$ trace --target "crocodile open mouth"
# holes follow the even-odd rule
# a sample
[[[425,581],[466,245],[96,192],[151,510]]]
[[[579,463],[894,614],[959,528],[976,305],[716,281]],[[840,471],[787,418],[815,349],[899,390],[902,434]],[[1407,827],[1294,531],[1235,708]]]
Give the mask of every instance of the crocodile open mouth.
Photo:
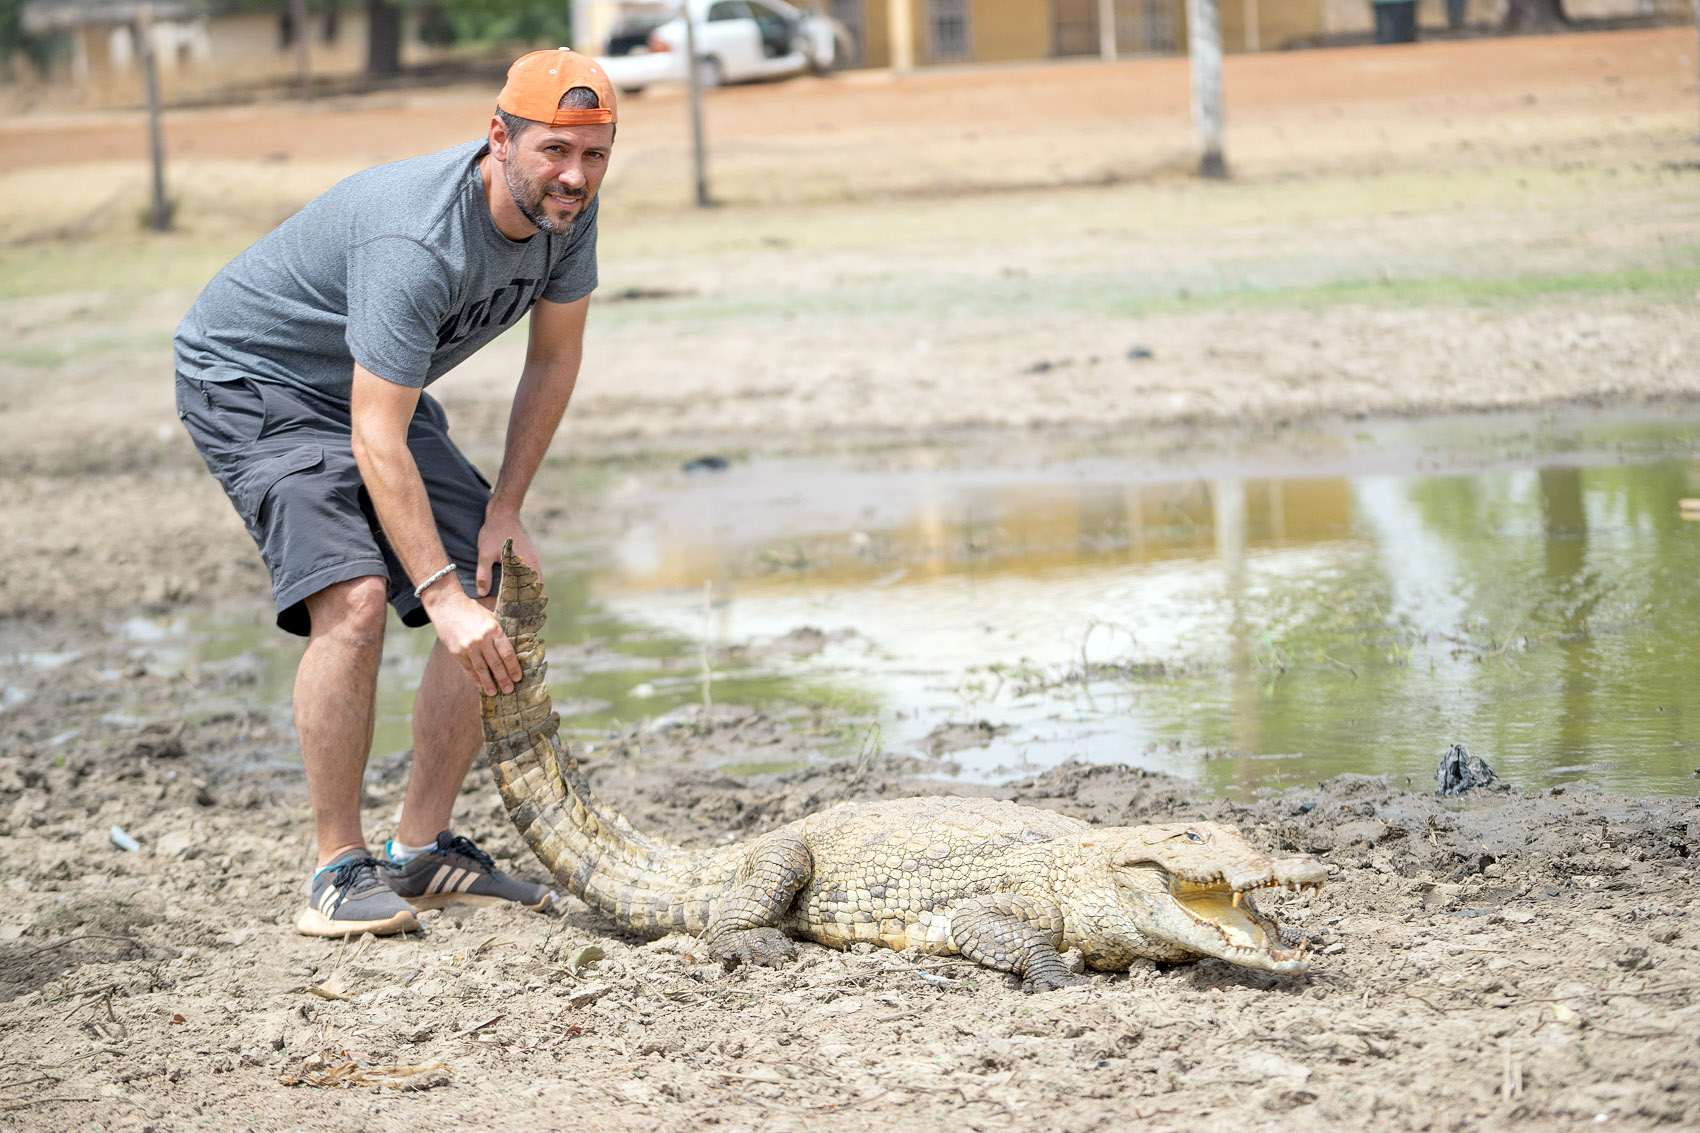
[[[1305,941],[1291,946],[1283,940],[1279,921],[1257,909],[1249,894],[1274,890],[1300,891],[1299,886],[1274,882],[1247,890],[1235,890],[1225,882],[1198,884],[1169,875],[1169,891],[1177,905],[1197,921],[1217,930],[1229,952],[1241,956],[1260,956],[1276,963],[1306,962],[1310,956]]]

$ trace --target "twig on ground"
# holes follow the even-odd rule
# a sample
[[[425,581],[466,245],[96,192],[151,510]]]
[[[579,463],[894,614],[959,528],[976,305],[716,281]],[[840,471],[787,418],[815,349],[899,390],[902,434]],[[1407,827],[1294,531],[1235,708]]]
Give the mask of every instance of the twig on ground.
[[[93,1102],[98,1099],[86,1097],[52,1096],[24,1100],[7,1104],[0,1104],[0,1111],[10,1111],[28,1108],[43,1104],[65,1102]]]
[[[1322,655],[1324,660],[1347,671],[1355,682],[1358,678],[1358,672],[1350,665],[1336,659],[1325,652]]]
[[[846,1102],[836,1102],[823,1105],[798,1107],[804,1111],[817,1112],[828,1112],[846,1109],[868,1103],[883,1097],[890,1093],[890,1090],[882,1089],[877,1093]]]
[[[1511,643],[1520,625],[1520,619],[1514,622],[1512,628],[1501,645],[1483,655],[1484,657],[1497,657],[1503,655]]]
[[[1520,1059],[1508,1044],[1503,1052],[1501,1095],[1507,1101],[1520,1097],[1523,1092],[1523,1074]]]
[[[41,1065],[43,1069],[50,1069],[59,1068],[103,1053],[126,1057],[130,1055],[130,1051],[119,1048],[107,1046],[101,1046],[91,1050],[54,1063]]]

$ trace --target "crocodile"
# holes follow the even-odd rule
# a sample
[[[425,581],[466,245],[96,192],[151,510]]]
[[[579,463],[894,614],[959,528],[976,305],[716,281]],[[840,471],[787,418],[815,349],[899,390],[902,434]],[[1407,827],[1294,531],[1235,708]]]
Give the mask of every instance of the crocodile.
[[[740,843],[700,851],[681,848],[644,834],[595,794],[560,736],[546,681],[547,661],[540,636],[546,602],[539,575],[514,554],[510,545],[504,552],[495,614],[518,654],[523,675],[512,693],[482,697],[484,752],[512,821],[529,846],[566,889],[625,929],[650,938],[678,931],[698,936],[709,957],[726,965],[776,965],[795,956],[794,937],[841,949],[861,942],[963,957],[1021,978],[1026,991],[1050,990],[1078,982],[1080,967],[1124,971],[1138,958],[1175,963],[1212,957],[1279,974],[1303,973],[1311,961],[1305,941],[1289,942],[1275,916],[1258,908],[1256,892],[1320,888],[1327,874],[1313,858],[1263,856],[1232,827],[1201,821],[1100,828],[1059,813],[994,799],[936,796],[839,804]]]

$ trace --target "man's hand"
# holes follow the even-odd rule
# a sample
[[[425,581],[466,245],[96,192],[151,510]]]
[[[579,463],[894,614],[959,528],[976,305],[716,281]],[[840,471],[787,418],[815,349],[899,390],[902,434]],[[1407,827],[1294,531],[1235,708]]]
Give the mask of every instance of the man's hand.
[[[499,688],[502,693],[511,693],[524,674],[510,642],[491,611],[465,594],[452,574],[443,581],[427,590],[424,599],[439,641],[465,669],[484,695],[494,696]]]
[[[476,587],[479,597],[490,595],[493,575],[493,564],[500,561],[504,545],[511,538],[513,542],[515,553],[529,566],[541,575],[538,555],[526,530],[517,513],[500,508],[494,499],[486,510],[486,517],[478,535],[476,578]]]

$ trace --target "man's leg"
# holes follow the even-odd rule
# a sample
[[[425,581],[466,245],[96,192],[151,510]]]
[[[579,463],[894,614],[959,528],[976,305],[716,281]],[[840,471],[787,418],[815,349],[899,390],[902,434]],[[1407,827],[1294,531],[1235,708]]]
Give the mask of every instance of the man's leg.
[[[293,707],[315,824],[318,866],[325,866],[346,852],[366,847],[359,811],[362,781],[373,737],[376,679],[381,658],[386,612],[386,579],[364,576],[332,585],[306,599],[312,629],[295,678]]]
[[[482,737],[478,691],[463,667],[438,643],[432,649],[415,698],[413,717],[413,758],[401,817],[395,836],[400,843],[417,846],[431,843],[439,831],[449,828],[455,799],[477,753]],[[494,598],[482,600],[485,605],[493,608]]]
[[[477,688],[460,664],[439,644],[432,650],[415,699],[413,727],[414,753],[403,811],[394,842],[409,848],[405,854],[393,844],[388,850],[386,872],[390,885],[416,908],[428,909],[459,902],[480,903],[514,902],[531,909],[548,909],[556,899],[549,887],[515,879],[498,870],[492,859],[472,842],[449,831],[453,807],[463,781],[478,750],[482,735]],[[494,598],[480,600],[493,606]]]
[[[293,697],[294,713],[314,816],[318,867],[310,885],[308,906],[296,918],[296,928],[304,934],[330,937],[372,932],[380,935],[418,930],[417,916],[379,875],[379,863],[367,850],[360,813],[363,777],[373,737],[376,683],[385,627],[387,579],[365,575],[329,586],[304,598],[310,620],[309,637],[298,668]]]
[[[413,728],[414,752],[401,818],[385,857],[385,875],[393,889],[420,910],[451,904],[511,902],[533,909],[548,908],[555,896],[547,887],[508,877],[476,843],[450,830],[454,804],[482,740],[478,690],[462,666],[438,643],[429,657],[414,703]],[[491,488],[448,437],[442,409],[425,393],[410,425],[409,445],[426,488],[449,561],[459,564],[459,581],[469,594],[473,593],[479,537]],[[418,627],[428,620],[406,577],[400,575],[389,596],[404,624]],[[479,601],[493,609],[496,600],[492,595]]]

